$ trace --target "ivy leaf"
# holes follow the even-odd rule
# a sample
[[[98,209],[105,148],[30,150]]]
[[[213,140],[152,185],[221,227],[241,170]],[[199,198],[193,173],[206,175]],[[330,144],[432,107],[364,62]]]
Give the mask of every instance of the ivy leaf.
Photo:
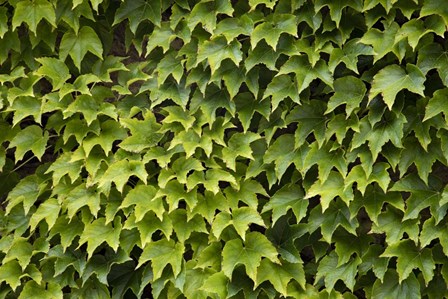
[[[249,5],[251,9],[251,10],[255,10],[255,9],[258,5],[263,4],[268,8],[269,8],[272,10],[276,4],[277,1],[275,0],[249,0]]]
[[[305,199],[311,198],[315,196],[320,196],[320,200],[323,213],[329,206],[330,202],[332,202],[334,198],[338,196],[348,205],[354,198],[352,190],[344,188],[344,180],[340,173],[331,170],[327,180],[324,182],[318,179],[310,188],[307,192]]]
[[[373,233],[386,233],[386,241],[389,246],[398,242],[402,239],[404,233],[406,233],[413,242],[418,242],[419,230],[418,223],[418,219],[410,219],[402,221],[403,216],[402,212],[388,205],[388,208],[378,216],[378,224],[373,224],[371,231]]]
[[[424,83],[426,79],[424,75],[420,69],[414,65],[408,64],[405,71],[404,69],[396,65],[391,65],[387,66],[378,72],[374,77],[371,90],[369,96],[369,101],[379,94],[382,94],[384,101],[391,111],[395,100],[396,96],[401,90],[406,89],[412,92],[420,95],[424,98],[424,90],[425,88]]]
[[[326,288],[332,290],[334,286],[339,279],[343,281],[352,292],[356,282],[355,278],[357,274],[358,268],[362,261],[358,256],[350,261],[342,265],[338,265],[338,256],[333,250],[329,255],[325,256],[319,263],[316,276],[316,283],[322,278],[324,278]]]
[[[448,52],[444,50],[440,44],[436,43],[430,43],[422,47],[418,52],[417,67],[420,68],[423,73],[426,74],[433,69],[437,69],[439,76],[446,87],[448,84]]]
[[[238,156],[253,160],[254,158],[252,154],[252,150],[250,146],[251,143],[261,138],[259,135],[251,132],[247,132],[245,133],[236,133],[232,135],[228,142],[228,146],[222,149],[222,158],[223,160],[229,168],[235,171],[235,162]]]
[[[147,179],[148,175],[145,169],[145,165],[140,161],[136,161],[124,159],[116,162],[112,163],[103,175],[99,180],[99,188],[101,188],[109,186],[111,182],[114,182],[118,191],[123,192],[124,185],[126,184],[131,176],[136,176],[145,183]]]
[[[434,275],[435,263],[433,259],[431,249],[426,248],[422,249],[418,248],[413,241],[409,240],[403,240],[397,243],[389,245],[381,256],[386,257],[397,257],[397,270],[399,277],[399,283],[408,278],[411,273],[413,269],[418,268],[422,272],[426,285],[431,281]]]
[[[63,299],[63,293],[58,284],[49,282],[46,286],[42,286],[31,280],[26,283],[18,298],[31,298],[36,297],[44,299]]]
[[[23,272],[30,262],[31,258],[33,254],[33,246],[24,238],[16,238],[12,243],[3,259],[2,263],[6,263],[10,261],[17,260],[22,269]]]
[[[400,51],[395,43],[395,38],[400,28],[398,24],[393,22],[389,25],[385,24],[385,30],[381,31],[376,28],[370,28],[362,37],[358,42],[367,45],[372,45],[374,52],[374,62],[379,60],[392,51],[399,59],[402,59]]]
[[[227,298],[228,279],[223,272],[217,272],[208,277],[204,282],[200,289],[208,292],[218,294],[219,298]]]
[[[437,182],[436,178],[432,179],[429,186],[420,179],[414,173],[401,179],[394,184],[390,191],[397,191],[408,192],[412,195],[406,200],[406,208],[403,220],[412,219],[416,219],[422,210],[430,206],[431,215],[437,215],[437,212],[440,208],[439,202],[442,200],[442,194],[440,191],[440,186],[437,186]]]
[[[315,12],[320,11],[323,7],[327,6],[329,9],[330,15],[332,20],[336,23],[336,27],[340,27],[340,21],[342,17],[343,11],[345,7],[351,7],[357,11],[361,11],[363,7],[362,3],[363,2],[359,0],[348,2],[341,0],[339,0],[328,2],[324,0],[319,0],[315,2]]]
[[[134,205],[134,209],[135,217],[137,222],[141,221],[146,214],[151,211],[155,213],[158,218],[162,221],[165,210],[162,199],[160,197],[156,197],[157,190],[153,186],[143,185],[137,185],[134,189],[130,190],[122,202],[119,208],[121,209],[129,207]]]
[[[16,147],[15,154],[15,160],[18,161],[24,157],[25,153],[31,150],[36,157],[40,160],[45,152],[46,146],[49,139],[49,135],[48,131],[41,132],[43,131],[38,125],[32,125],[28,126],[18,133],[11,141],[9,148]]]
[[[290,76],[286,75],[283,75],[276,77],[270,82],[265,91],[263,95],[263,100],[270,96],[271,98],[270,102],[272,103],[272,110],[275,110],[284,99],[288,97],[293,101],[300,104],[300,98],[297,92],[297,88],[295,83],[291,80]]]
[[[291,56],[282,66],[280,70],[276,76],[284,74],[294,73],[298,89],[297,92],[300,93],[310,86],[311,82],[316,79],[320,79],[326,84],[331,87],[333,86],[333,77],[329,70],[328,65],[322,60],[318,61],[315,66],[311,65],[305,55],[296,56]]]
[[[100,208],[100,194],[95,190],[87,188],[85,184],[80,184],[69,192],[68,196],[64,200],[63,206],[67,211],[67,215],[70,220],[72,220],[78,210],[87,205],[89,208],[92,215],[96,217]]]
[[[3,262],[0,266],[0,281],[5,282],[14,290],[16,290],[21,284],[21,280],[20,282],[21,277],[26,275],[22,275],[22,269],[17,260],[13,260],[8,262]]]
[[[332,236],[336,229],[340,226],[344,228],[348,232],[356,236],[356,229],[358,225],[356,218],[352,218],[349,210],[347,206],[341,200],[331,201],[329,207],[323,213],[321,205],[316,206],[310,213],[310,216],[308,222],[308,229],[310,233],[316,231],[319,227],[323,238],[328,244],[332,244]]]
[[[277,70],[276,66],[276,62],[280,55],[280,53],[276,51],[271,47],[264,42],[259,42],[255,48],[250,50],[248,56],[244,61],[246,72],[247,73],[255,66],[259,64],[263,64],[269,69],[273,71]]]
[[[251,45],[253,50],[259,42],[264,39],[269,46],[276,50],[278,41],[282,33],[286,33],[291,35],[297,38],[297,17],[291,14],[276,14],[269,15],[266,21],[256,26],[252,33],[251,38]]]
[[[72,156],[70,153],[64,153],[57,158],[50,166],[45,173],[49,173],[52,172],[53,186],[56,186],[65,175],[68,175],[72,183],[76,181],[79,177],[83,164],[83,160],[73,161],[71,160]]]
[[[8,17],[7,13],[8,11],[7,7],[2,6],[0,9],[0,39],[3,39],[5,34],[8,32]]]
[[[142,266],[146,261],[151,261],[151,265],[154,274],[153,279],[155,280],[161,277],[164,269],[169,263],[172,268],[175,277],[177,277],[181,271],[182,267],[183,256],[184,250],[184,245],[178,242],[171,240],[162,239],[158,241],[152,242],[148,244],[144,247],[143,251],[140,257],[138,267]]]
[[[247,207],[240,207],[242,208],[233,209],[231,214],[227,212],[220,212],[215,218],[212,224],[213,233],[215,237],[219,239],[224,229],[230,225],[233,225],[239,236],[244,240],[246,239],[246,232],[248,229],[250,224],[253,223],[263,227],[265,227],[264,221],[255,209]]]
[[[42,65],[35,73],[41,76],[46,76],[50,79],[53,86],[53,91],[60,89],[67,80],[71,78],[68,67],[66,66],[64,62],[55,58],[43,57],[35,59]]]
[[[448,26],[448,9],[441,0],[425,0],[422,7],[421,6],[420,16],[423,17],[430,15],[438,15],[442,17],[444,21],[446,26]]]
[[[161,1],[159,0],[150,1],[150,2],[143,0],[127,0],[122,2],[120,6],[117,10],[115,14],[113,25],[120,24],[123,20],[128,19],[129,21],[129,27],[134,34],[138,27],[143,21],[148,20],[154,24],[159,27],[161,24]]]
[[[425,121],[429,119],[434,117],[440,113],[443,112],[446,120],[448,117],[448,107],[446,99],[448,96],[448,88],[443,88],[445,89],[440,89],[434,92],[433,96],[429,101],[427,105],[426,104],[425,115],[423,121]]]
[[[197,64],[205,60],[207,60],[210,66],[212,75],[219,68],[221,64],[224,59],[229,59],[233,61],[238,66],[242,59],[241,44],[235,40],[229,43],[228,44],[224,37],[217,37],[209,41],[206,41],[198,46]]]
[[[302,264],[294,264],[283,261],[281,265],[274,263],[268,259],[262,259],[259,267],[257,271],[257,278],[255,287],[265,281],[269,281],[279,293],[286,297],[287,297],[287,286],[289,282],[293,279],[299,283],[302,288],[305,288],[306,281],[305,278],[305,273]]]
[[[56,19],[55,10],[52,4],[46,0],[35,0],[31,1],[25,0],[17,3],[15,8],[14,15],[12,19],[12,30],[14,30],[24,22],[28,24],[30,30],[35,34],[37,33],[37,26],[42,19],[46,20],[54,27],[56,27]]]
[[[95,220],[91,223],[86,224],[82,233],[79,240],[79,247],[85,243],[87,243],[87,252],[90,260],[96,248],[105,242],[116,252],[120,244],[119,240],[121,231],[122,230],[121,219],[120,217],[116,217],[113,223],[105,224],[105,218],[99,218]]]
[[[144,120],[134,119],[136,118],[128,119],[124,118],[120,119],[120,123],[126,128],[130,130],[131,135],[126,138],[119,144],[120,148],[131,152],[138,153],[146,149],[156,146],[163,136],[163,134],[158,132],[161,127],[161,125],[157,123],[154,114],[150,111],[144,114]]]
[[[374,284],[372,290],[372,299],[379,299],[386,298],[390,295],[390,298],[403,298],[416,299],[420,298],[420,284],[418,280],[412,272],[409,277],[400,283],[396,271],[390,270],[386,272],[385,278],[381,281],[377,279]]]
[[[227,242],[224,247],[222,253],[223,258],[222,263],[222,270],[229,279],[232,279],[232,274],[236,266],[240,264],[245,266],[247,275],[256,283],[257,281],[257,270],[263,257],[268,259],[275,263],[280,263],[277,257],[277,252],[275,248],[268,240],[265,236],[257,232],[247,233],[246,240],[243,245],[240,239],[234,239]]]
[[[326,108],[326,104],[324,102],[316,100],[311,100],[304,103],[300,106],[295,107],[286,117],[286,123],[289,124],[296,122],[297,124],[297,129],[295,132],[295,147],[298,148],[305,143],[308,136],[309,136],[312,132],[320,148],[323,144],[325,140],[325,135],[327,120],[327,118],[324,114]]]
[[[59,213],[61,209],[61,206],[57,199],[51,198],[40,204],[36,211],[32,215],[30,219],[30,228],[32,232],[36,228],[40,221],[45,220],[48,226],[48,229],[51,229],[55,224],[59,216]]]
[[[328,64],[330,72],[333,73],[338,65],[343,62],[347,68],[351,70],[357,74],[359,73],[358,69],[358,65],[359,57],[375,54],[373,48],[370,46],[359,43],[359,39],[351,39],[344,44],[342,48],[335,47],[331,52]]]
[[[230,1],[228,0],[223,0],[209,1],[201,1],[195,5],[189,14],[188,20],[187,20],[190,31],[193,31],[197,25],[197,24],[202,23],[202,27],[209,32],[213,33],[216,27],[217,14],[223,14],[232,17],[234,10]]]
[[[438,238],[445,254],[448,252],[448,241],[443,231],[446,229],[446,223],[437,223],[436,217],[432,217],[425,221],[422,228],[419,239],[421,247],[427,247],[433,240]]]
[[[63,112],[64,117],[67,118],[76,113],[82,113],[89,127],[94,121],[98,119],[98,115],[106,115],[114,119],[117,119],[117,115],[115,107],[112,104],[103,102],[99,103],[97,101],[94,97],[86,94],[78,96]]]
[[[214,32],[214,35],[219,35],[221,34],[225,36],[228,42],[230,42],[236,38],[240,35],[250,36],[253,30],[254,22],[248,15],[243,15],[238,18],[227,18],[222,20],[218,23]]]
[[[294,185],[290,185],[284,187],[278,191],[272,196],[267,204],[263,208],[262,214],[267,211],[272,210],[272,226],[274,226],[277,221],[280,217],[284,215],[291,209],[295,216],[298,224],[306,215],[309,202],[306,200],[304,200],[304,194],[303,190],[298,186]]]
[[[72,32],[68,31],[64,34],[61,40],[59,53],[59,57],[61,60],[65,60],[69,54],[79,71],[81,67],[81,62],[86,54],[90,52],[95,55],[102,60],[103,48],[102,43],[97,34],[92,27],[87,26],[83,26],[76,35]]]
[[[123,140],[128,135],[125,129],[118,124],[118,122],[112,120],[108,120],[101,123],[101,130],[99,135],[95,134],[90,134],[82,140],[82,146],[87,157],[91,153],[92,148],[98,145],[103,149],[105,154],[109,154],[112,149],[113,142],[117,140]]]
[[[351,76],[347,76],[338,79],[334,81],[334,87],[335,93],[329,100],[325,114],[332,112],[335,108],[343,104],[346,104],[346,112],[347,118],[355,109],[359,107],[365,95],[367,90],[365,84],[359,79],[355,77]]]

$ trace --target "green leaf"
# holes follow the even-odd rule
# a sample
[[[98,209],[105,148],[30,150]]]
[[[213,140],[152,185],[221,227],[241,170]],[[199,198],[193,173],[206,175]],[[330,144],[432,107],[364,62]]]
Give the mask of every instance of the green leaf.
[[[305,273],[301,264],[294,264],[283,261],[281,265],[274,263],[268,259],[262,259],[259,267],[257,270],[257,275],[256,286],[260,284],[265,281],[269,281],[279,293],[286,297],[288,292],[287,291],[287,286],[289,282],[293,279],[299,283],[302,288],[305,288]]]
[[[157,190],[152,186],[142,185],[138,185],[127,194],[120,206],[120,209],[126,208],[134,205],[134,211],[137,222],[142,220],[146,213],[151,211],[155,213],[160,220],[163,220],[163,215],[165,211],[161,197],[156,197]]]
[[[329,100],[325,114],[332,112],[335,108],[343,104],[346,104],[346,111],[347,117],[357,108],[359,108],[362,101],[363,100],[367,90],[364,83],[359,79],[355,77],[351,76],[347,76],[338,79],[334,81],[334,87],[335,93]]]
[[[401,90],[406,89],[423,97],[425,88],[424,83],[426,79],[424,75],[420,69],[414,65],[408,64],[405,70],[399,66],[395,65],[389,65],[382,69],[375,75],[372,83],[372,87],[370,91],[369,98],[370,102],[377,94],[381,94],[384,101],[391,111],[397,95]]]
[[[283,75],[276,77],[270,82],[265,91],[263,95],[263,100],[270,96],[272,105],[272,110],[275,110],[284,99],[288,97],[293,101],[300,104],[300,98],[297,92],[297,88],[295,83],[291,80],[290,76],[286,75]]]
[[[20,181],[9,193],[7,197],[8,205],[5,210],[8,215],[17,204],[22,203],[24,212],[27,214],[38,198],[47,188],[47,184],[42,179],[35,175],[30,175]]]
[[[331,87],[333,86],[333,77],[329,70],[328,66],[323,60],[319,60],[314,66],[311,65],[305,55],[296,56],[291,56],[282,66],[280,70],[276,76],[287,74],[294,73],[298,89],[297,92],[300,93],[310,86],[310,84],[313,80],[318,79],[322,80],[324,83]]]
[[[346,263],[342,265],[338,265],[338,258],[337,254],[333,251],[328,255],[323,258],[320,262],[317,270],[316,279],[316,283],[322,278],[324,278],[326,289],[332,290],[334,286],[339,279],[343,281],[350,290],[353,291],[356,282],[355,278],[357,273],[358,267],[363,261],[358,257],[357,257]]]
[[[137,176],[142,182],[146,183],[148,175],[146,171],[145,166],[142,161],[137,161],[129,160],[125,159],[112,163],[103,175],[99,180],[99,188],[105,187],[107,190],[110,186],[110,183],[114,182],[118,191],[123,192],[124,185],[126,184],[131,176]]]
[[[3,259],[2,263],[7,263],[16,259],[21,267],[22,271],[28,266],[31,260],[33,253],[33,246],[29,243],[27,239],[23,238],[16,238],[11,245],[8,250],[5,257]]]
[[[252,33],[251,38],[251,45],[253,50],[259,42],[264,39],[269,46],[276,50],[279,39],[282,33],[286,33],[291,35],[297,38],[297,17],[291,14],[273,14],[266,18],[267,21],[260,24],[256,26]]]
[[[91,223],[86,224],[84,230],[80,236],[79,243],[79,247],[85,243],[87,243],[87,251],[89,258],[91,258],[96,248],[105,242],[116,252],[120,244],[119,239],[122,227],[120,217],[116,217],[113,223],[105,224],[105,218],[99,218],[95,220]]]
[[[421,244],[421,247],[427,247],[433,240],[438,238],[445,254],[448,252],[448,241],[444,232],[446,228],[446,223],[437,223],[435,217],[431,217],[431,218],[425,221],[422,228],[420,235],[419,240]]]
[[[177,277],[181,271],[182,267],[184,249],[184,245],[173,240],[162,239],[158,241],[149,243],[145,246],[139,260],[138,268],[148,261],[151,261],[151,266],[153,270],[154,276],[154,280],[160,278],[165,267],[169,264],[171,265],[174,275],[174,277]]]
[[[424,17],[430,15],[438,15],[442,17],[444,21],[446,26],[448,26],[448,6],[447,8],[441,0],[425,0],[421,9],[420,13],[420,17]]]
[[[127,18],[129,21],[129,27],[134,34],[138,27],[143,21],[148,20],[157,26],[160,26],[161,22],[161,1],[159,0],[150,1],[150,2],[143,0],[127,0],[122,2],[115,15],[113,25],[120,23]]]
[[[335,197],[340,197],[348,206],[354,198],[352,190],[344,188],[344,180],[340,173],[333,171],[331,171],[328,178],[325,182],[321,182],[321,180],[317,180],[310,188],[307,192],[305,199],[311,198],[315,196],[320,196],[320,200],[322,208],[322,213],[326,210]]]
[[[389,246],[397,243],[403,238],[403,234],[406,233],[411,240],[417,243],[419,234],[418,219],[414,219],[402,220],[403,216],[402,212],[390,206],[388,206],[385,211],[381,213],[378,217],[378,224],[373,224],[371,231],[373,233],[386,233],[386,241]]]
[[[357,11],[361,11],[363,6],[361,0],[359,0],[347,2],[343,0],[339,0],[328,2],[324,0],[317,0],[315,3],[315,12],[320,11],[323,7],[327,6],[329,8],[331,19],[335,22],[337,27],[339,27],[343,12],[344,8],[347,7],[351,7]]]
[[[228,146],[222,149],[222,160],[226,163],[227,167],[235,171],[235,164],[237,157],[241,157],[253,160],[254,158],[252,154],[252,150],[250,146],[251,143],[261,138],[259,135],[251,132],[244,133],[236,133],[232,135],[228,142]]]
[[[244,240],[246,239],[246,232],[248,229],[250,224],[253,223],[263,227],[266,227],[263,220],[256,210],[248,207],[240,207],[242,208],[233,209],[231,214],[227,212],[220,212],[215,218],[212,224],[213,233],[215,237],[219,239],[224,229],[232,224],[240,237]]]
[[[378,61],[392,51],[400,60],[403,58],[399,48],[395,43],[395,37],[397,36],[399,29],[399,25],[393,21],[390,25],[386,24],[384,26],[385,28],[383,32],[376,28],[370,28],[362,37],[358,42],[367,45],[372,45],[374,52],[374,62]],[[390,67],[395,67],[394,65]]]
[[[3,262],[0,266],[0,282],[5,282],[14,290],[15,290],[21,285],[21,281],[20,280],[23,275],[22,274],[22,269],[18,262],[15,260],[13,260],[9,262]]]
[[[52,4],[46,0],[35,0],[31,1],[25,0],[17,3],[15,8],[14,15],[12,19],[12,30],[14,30],[24,22],[28,24],[30,30],[35,34],[37,34],[37,26],[42,19],[44,19],[54,27],[56,27],[56,19],[55,12],[54,8]]]
[[[63,112],[64,117],[67,118],[76,113],[82,113],[89,127],[94,121],[98,119],[98,115],[106,115],[114,119],[117,119],[116,107],[109,103],[100,102],[92,96],[85,94],[76,97],[75,101],[70,104]]]
[[[376,280],[373,286],[371,293],[371,299],[396,298],[403,298],[416,299],[420,298],[420,284],[418,280],[413,273],[405,280],[400,283],[397,276],[396,272],[390,269],[386,274],[383,282]]]
[[[418,268],[422,272],[426,285],[431,281],[434,275],[435,263],[433,259],[431,249],[426,248],[422,249],[418,248],[413,241],[409,240],[403,240],[394,244],[390,244],[382,255],[384,257],[397,257],[397,270],[399,277],[399,283],[408,278],[411,273],[412,273],[413,269]]]
[[[34,281],[28,281],[25,285],[18,298],[23,299],[36,297],[44,299],[62,299],[63,295],[62,291],[59,285],[55,283],[49,283],[45,286],[41,286]]]
[[[226,39],[222,37],[218,37],[206,42],[199,45],[198,49],[197,60],[197,64],[205,60],[207,60],[210,66],[212,74],[219,68],[223,60],[228,59],[232,60],[236,64],[234,65],[239,65],[242,59],[241,45],[238,41],[234,41],[227,43]]]
[[[32,215],[30,219],[30,228],[32,232],[42,220],[45,220],[48,226],[48,229],[51,229],[55,224],[59,216],[60,210],[61,210],[61,206],[57,199],[51,198],[40,204],[36,211]]]
[[[268,8],[269,8],[272,10],[276,4],[277,0],[249,0],[249,5],[251,8],[251,10],[255,10],[258,5],[263,4]]]
[[[154,114],[149,110],[144,116],[144,120],[139,120],[134,118],[130,119],[126,119],[124,118],[120,119],[120,123],[126,128],[130,130],[131,135],[126,138],[121,142],[119,146],[124,150],[137,153],[149,148],[155,147],[163,136],[163,134],[158,132],[161,126],[161,125],[157,123]]]
[[[228,279],[223,272],[217,272],[208,277],[204,282],[204,284],[199,289],[204,290],[210,293],[213,293],[218,294],[219,298],[226,298],[227,296],[228,283],[229,283]]]
[[[272,226],[274,226],[277,221],[280,217],[284,215],[291,209],[295,216],[298,224],[306,215],[309,202],[306,200],[304,200],[304,194],[303,190],[298,186],[294,185],[290,185],[284,187],[278,191],[272,196],[267,204],[263,208],[262,214],[267,211],[272,210]]]
[[[440,208],[439,202],[442,200],[442,194],[440,188],[440,182],[438,185],[436,178],[431,179],[429,186],[426,184],[414,174],[410,174],[396,182],[390,190],[393,191],[410,192],[410,197],[406,201],[406,208],[403,220],[418,218],[421,211],[426,208],[430,207],[430,210],[433,215],[437,215],[437,212]]]
[[[448,52],[443,49],[442,46],[437,43],[430,43],[421,48],[418,52],[417,67],[420,68],[423,73],[426,74],[433,69],[437,69],[440,78],[446,87],[448,84]]]
[[[8,10],[7,7],[2,6],[0,9],[0,38],[3,39],[5,34],[8,32],[8,13],[7,15]]]
[[[84,138],[82,142],[82,146],[87,157],[91,153],[92,148],[98,145],[103,149],[106,155],[110,153],[112,149],[113,143],[117,140],[121,140],[125,139],[128,135],[125,129],[119,125],[116,121],[108,120],[101,123],[101,134],[97,135],[98,134],[90,134],[85,138]]]
[[[210,1],[204,0],[206,1],[201,1],[195,5],[189,14],[187,21],[190,31],[193,31],[197,24],[202,23],[202,27],[206,30],[212,34],[216,27],[217,14],[221,14],[226,15],[232,17],[234,10],[232,4],[229,0],[222,0]]]
[[[103,50],[103,46],[101,41],[97,34],[92,27],[86,26],[82,26],[78,33],[75,33],[68,31],[64,34],[61,40],[59,54],[59,58],[64,61],[69,55],[72,59],[76,67],[80,70],[81,66],[81,62],[86,54],[89,52],[95,55],[102,60]]]
[[[340,199],[335,201],[331,201],[329,207],[323,213],[321,205],[316,206],[310,213],[310,216],[308,220],[308,229],[310,233],[311,233],[320,228],[321,233],[323,238],[328,244],[332,244],[332,236],[336,229],[341,226],[351,234],[356,235],[356,229],[358,225],[356,218],[351,217],[350,212],[347,206]]]
[[[9,148],[16,147],[15,154],[15,160],[17,161],[21,160],[30,149],[36,157],[40,160],[45,152],[47,143],[49,139],[49,133],[46,131],[42,132],[42,129],[36,125],[32,125],[28,126],[17,134],[11,141]]]
[[[264,42],[259,42],[255,48],[249,50],[248,57],[244,61],[246,72],[247,73],[257,65],[259,64],[263,64],[269,69],[273,71],[277,70],[276,66],[276,62],[280,55],[280,53],[276,51],[271,47]]]
[[[88,206],[92,215],[96,218],[99,210],[100,210],[100,195],[97,191],[92,188],[88,188],[85,184],[81,184],[76,187],[72,189],[64,200],[63,206],[67,209],[67,216],[69,217],[70,221],[80,209],[85,206]]]
[[[56,186],[65,175],[68,175],[72,183],[76,181],[79,177],[83,164],[83,160],[72,161],[72,153],[64,153],[57,158],[50,166],[45,173],[49,173],[52,172],[53,186]]]
[[[424,121],[434,117],[440,113],[443,112],[445,119],[446,120],[448,116],[448,107],[446,99],[448,95],[448,88],[443,88],[445,89],[440,89],[434,92],[433,97],[431,98],[426,106],[425,112],[425,116],[423,120]]]
[[[53,91],[61,88],[65,81],[71,78],[68,67],[64,64],[66,63],[54,58],[43,57],[35,59],[42,65],[35,73],[41,76],[46,76],[50,79],[53,86]]]
[[[244,246],[240,239],[234,239],[227,242],[226,243],[222,252],[223,259],[222,262],[222,272],[230,279],[232,279],[232,274],[236,266],[240,264],[245,266],[247,275],[255,282],[257,282],[257,270],[263,257],[268,259],[275,263],[280,263],[277,257],[277,252],[274,246],[269,242],[265,236],[257,232],[252,232],[247,234]]]

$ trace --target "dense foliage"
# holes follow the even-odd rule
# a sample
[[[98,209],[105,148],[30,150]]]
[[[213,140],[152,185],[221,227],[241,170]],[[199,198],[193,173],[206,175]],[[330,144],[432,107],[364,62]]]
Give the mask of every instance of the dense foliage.
[[[448,194],[445,187],[448,182],[448,45],[446,37],[448,6],[443,0],[0,0],[0,192],[3,205],[0,215],[0,298],[277,298],[442,298],[448,295]]]

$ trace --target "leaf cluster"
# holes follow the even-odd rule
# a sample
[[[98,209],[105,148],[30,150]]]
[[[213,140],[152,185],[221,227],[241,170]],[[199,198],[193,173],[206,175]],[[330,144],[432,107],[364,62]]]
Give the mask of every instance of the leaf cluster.
[[[442,298],[448,296],[448,214],[448,99],[448,7],[444,0],[85,0],[0,0],[0,265],[0,298],[411,298]]]

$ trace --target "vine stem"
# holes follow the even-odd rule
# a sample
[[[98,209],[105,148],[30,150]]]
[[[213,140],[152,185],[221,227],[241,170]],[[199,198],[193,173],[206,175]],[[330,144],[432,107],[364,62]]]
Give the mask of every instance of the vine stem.
[[[18,170],[28,163],[37,156],[33,156],[29,158],[10,171],[10,173],[14,172]],[[51,147],[53,145],[50,145],[45,148],[45,151]]]

